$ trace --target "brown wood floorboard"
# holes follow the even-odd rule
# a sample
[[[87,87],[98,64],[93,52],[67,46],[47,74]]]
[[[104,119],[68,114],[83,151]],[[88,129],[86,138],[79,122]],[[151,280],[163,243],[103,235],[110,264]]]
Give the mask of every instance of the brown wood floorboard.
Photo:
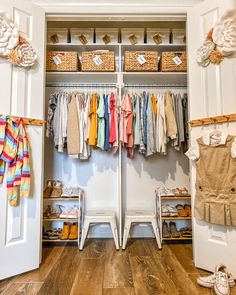
[[[104,258],[100,258],[102,259],[85,259],[81,260],[74,282],[72,289],[70,293],[72,295],[102,295],[103,290],[103,286],[104,264]]]
[[[43,259],[39,269],[8,279],[0,281],[0,294],[5,295],[121,295],[197,295],[214,295],[214,290],[201,287],[197,284],[196,280],[199,275],[208,275],[208,272],[195,268],[192,258],[192,245],[188,244],[164,244],[162,250],[159,250],[154,239],[129,239],[125,251],[116,251],[113,239],[87,239],[83,252],[79,251],[78,247],[71,244],[67,246],[59,245],[43,248]],[[231,295],[236,295],[236,287],[231,289]]]
[[[105,288],[128,288],[133,287],[133,279],[131,267],[129,257],[127,252],[125,251],[117,251],[115,248],[114,242],[111,240],[106,243],[105,266],[103,286]]]
[[[44,282],[38,293],[40,295],[63,295],[70,294],[71,289],[73,284],[80,261],[80,253],[77,247],[67,246],[63,251],[58,260],[54,266],[49,273]]]

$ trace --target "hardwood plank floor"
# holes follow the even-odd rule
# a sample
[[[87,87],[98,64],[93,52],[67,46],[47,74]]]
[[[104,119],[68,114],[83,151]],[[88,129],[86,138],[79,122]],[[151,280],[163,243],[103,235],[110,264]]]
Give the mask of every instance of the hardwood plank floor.
[[[92,239],[86,241],[84,250],[80,252],[75,244],[68,244],[68,246],[56,246],[52,245],[43,248],[43,260],[39,269],[6,280],[0,281],[0,294],[5,295],[121,295],[190,295],[213,295],[214,291],[210,289],[200,287],[196,282],[198,275],[207,275],[207,272],[195,268],[192,258],[192,246],[188,244],[169,244],[163,245],[163,249],[159,251],[154,239],[137,239],[129,240],[125,251],[116,251],[112,239]],[[231,294],[236,295],[236,287],[231,289]]]

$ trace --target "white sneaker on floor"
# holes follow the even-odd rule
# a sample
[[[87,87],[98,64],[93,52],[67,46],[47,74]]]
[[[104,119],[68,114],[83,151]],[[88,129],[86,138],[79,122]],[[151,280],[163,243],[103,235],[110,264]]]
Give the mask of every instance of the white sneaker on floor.
[[[216,275],[214,274],[211,275],[202,277],[198,277],[197,279],[197,283],[201,286],[208,288],[213,288],[216,281]],[[235,286],[235,282],[231,274],[228,273],[228,279],[229,285],[231,288]]]
[[[230,289],[228,277],[226,266],[222,264],[220,264],[216,266],[215,274],[216,278],[216,281],[214,285],[214,289],[216,294],[219,295],[229,295],[230,293]]]

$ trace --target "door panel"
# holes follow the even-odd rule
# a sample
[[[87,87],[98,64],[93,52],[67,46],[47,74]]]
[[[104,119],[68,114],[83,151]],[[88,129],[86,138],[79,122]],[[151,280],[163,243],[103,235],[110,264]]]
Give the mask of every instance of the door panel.
[[[234,0],[226,0],[228,1],[219,0],[213,1],[207,0],[191,8],[188,13],[188,51],[189,73],[189,108],[190,120],[200,118],[232,113],[236,113],[235,92],[236,94],[236,60],[235,56],[226,59],[219,65],[210,65],[205,68],[199,66],[196,61],[196,51],[202,44],[208,31],[213,27],[215,23],[225,12],[228,9],[236,8],[236,4]],[[236,267],[235,263],[236,256],[235,252],[236,242],[236,229],[234,228],[210,224],[197,220],[193,217],[194,260],[196,266],[208,270],[213,271],[217,263],[225,263],[236,279]],[[197,138],[202,136],[204,130],[212,129],[216,126],[209,126],[205,127],[196,127],[190,128],[190,144],[193,144]],[[226,123],[216,127],[223,128],[227,134],[236,134],[236,123]],[[191,182],[193,201],[194,201],[196,172],[194,163],[190,163],[191,173]],[[198,30],[193,28],[199,28]]]
[[[39,126],[26,126],[30,145],[31,171],[31,187],[29,199],[21,198],[18,207],[9,207],[6,195],[6,178],[4,184],[0,186],[0,250],[0,280],[8,277],[37,268],[40,262],[41,238],[41,206],[43,166],[43,127]],[[17,67],[13,67],[6,59],[0,58],[0,76],[2,95],[0,113],[25,117],[44,119],[44,63],[45,15],[43,10],[27,1],[1,0],[0,9],[8,14],[14,20],[23,36],[29,39],[39,58],[39,63],[29,70]]]

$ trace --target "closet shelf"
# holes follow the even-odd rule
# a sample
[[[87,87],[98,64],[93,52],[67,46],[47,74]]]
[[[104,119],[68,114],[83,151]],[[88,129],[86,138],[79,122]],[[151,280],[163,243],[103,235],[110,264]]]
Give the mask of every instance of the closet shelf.
[[[74,83],[72,82],[83,83],[91,83],[91,81],[94,83],[114,83],[114,85],[117,81],[117,72],[47,72],[46,75],[46,82],[49,83],[59,82],[59,83],[63,82]]]
[[[55,242],[65,242],[63,243],[68,242],[74,242],[78,243],[78,242],[77,238],[76,240],[68,240],[70,239],[66,240],[62,240],[58,239],[57,240],[43,239],[42,242],[50,242],[48,243]]]
[[[42,198],[45,200],[56,201],[70,201],[74,200],[73,201],[75,200],[76,201],[80,199],[78,197],[70,198],[63,197],[59,198],[50,198],[52,197],[44,198],[46,197]]]
[[[161,199],[164,200],[190,200],[191,198],[191,196],[173,196],[175,197],[167,196],[161,196]]]
[[[79,216],[78,218],[43,218],[43,221],[52,221],[50,222],[55,221],[78,221],[76,222],[80,221],[80,220]]]
[[[192,237],[180,237],[178,238],[162,238],[163,241],[171,241],[176,240],[174,241],[181,240],[192,240]]]
[[[162,220],[190,220],[193,218],[191,216],[185,217],[166,217],[162,216]]]
[[[151,84],[158,85],[171,85],[182,86],[187,87],[187,73],[185,72],[122,72],[123,76],[123,82],[126,84],[135,84],[133,85],[139,84],[143,84],[143,81],[148,78],[148,84],[153,85]]]

